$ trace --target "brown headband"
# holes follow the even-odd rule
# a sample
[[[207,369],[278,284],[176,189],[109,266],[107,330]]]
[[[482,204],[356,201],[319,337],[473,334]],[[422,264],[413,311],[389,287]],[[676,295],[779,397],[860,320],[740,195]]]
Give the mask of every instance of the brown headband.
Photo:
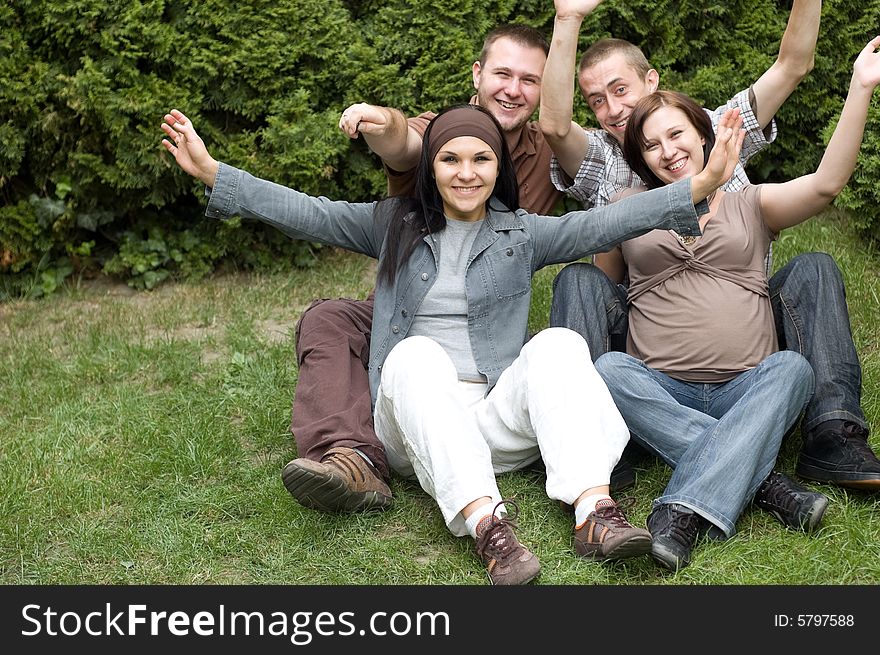
[[[463,136],[471,136],[476,137],[487,143],[500,161],[502,150],[502,137],[497,126],[491,117],[482,111],[471,106],[464,106],[444,112],[433,119],[431,129],[429,149],[429,161],[432,162],[442,147],[452,139]]]

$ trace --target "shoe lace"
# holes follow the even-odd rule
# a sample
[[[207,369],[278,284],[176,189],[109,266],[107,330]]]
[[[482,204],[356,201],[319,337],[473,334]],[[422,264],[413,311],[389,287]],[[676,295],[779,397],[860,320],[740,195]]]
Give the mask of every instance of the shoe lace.
[[[867,441],[868,431],[855,423],[846,422],[840,434],[845,442],[858,451],[861,456],[866,458],[870,461],[877,457],[871,448]]]
[[[772,472],[762,489],[764,502],[785,512],[789,512],[795,509],[798,502],[798,500],[778,473]]]
[[[700,522],[700,517],[696,513],[676,512],[668,525],[666,530],[673,538],[682,543],[693,543],[699,530]]]
[[[627,497],[614,504],[609,504],[598,507],[594,510],[597,516],[607,521],[616,527],[621,527],[623,528],[632,527],[625,514],[622,510],[631,507],[635,502],[634,497]]]
[[[483,530],[476,540],[476,550],[483,557],[490,557],[498,562],[502,563],[516,555],[521,547],[512,529],[517,527],[515,521],[519,513],[519,508],[514,500],[502,500],[493,507],[491,524]],[[512,517],[497,518],[494,513],[502,505],[513,509]]]

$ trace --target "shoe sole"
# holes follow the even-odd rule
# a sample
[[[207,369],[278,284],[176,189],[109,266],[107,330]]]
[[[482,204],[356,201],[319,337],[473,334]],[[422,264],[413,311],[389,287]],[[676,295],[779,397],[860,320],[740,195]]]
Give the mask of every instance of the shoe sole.
[[[876,490],[880,489],[880,476],[874,473],[856,474],[849,474],[836,472],[832,472],[810,465],[802,464],[796,467],[796,472],[798,476],[810,480],[850,488],[865,490]]]
[[[652,541],[650,537],[646,535],[636,535],[618,545],[606,554],[601,554],[600,550],[600,546],[597,545],[595,550],[584,552],[577,551],[579,555],[584,558],[596,561],[611,561],[644,555],[652,551]]]
[[[385,509],[392,505],[394,499],[376,491],[360,492],[352,492],[344,481],[324,471],[319,463],[308,460],[295,460],[287,464],[282,472],[282,480],[289,493],[302,505],[308,508],[331,513],[377,511]]]
[[[810,508],[807,512],[801,524],[789,524],[779,511],[768,508],[764,508],[771,514],[787,527],[796,530],[801,530],[805,532],[811,532],[815,530],[821,522],[829,502],[828,498],[823,496],[818,496],[815,500]]]
[[[540,575],[540,570],[530,577],[528,577],[521,582],[517,583],[519,585],[523,585],[528,584],[534,580]]]
[[[519,586],[528,584],[537,578],[540,574],[540,568],[535,573],[527,576],[521,580],[507,581],[499,583],[496,582],[492,579],[491,574],[487,574],[489,578],[490,582],[493,586]]]
[[[690,559],[681,559],[669,550],[665,548],[662,544],[655,542],[651,548],[651,556],[658,564],[671,571],[675,572],[686,567],[690,564]]]

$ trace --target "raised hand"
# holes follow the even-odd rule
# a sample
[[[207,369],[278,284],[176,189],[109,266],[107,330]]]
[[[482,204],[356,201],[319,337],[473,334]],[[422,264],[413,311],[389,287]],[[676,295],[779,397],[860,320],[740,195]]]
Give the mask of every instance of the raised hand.
[[[855,60],[853,68],[853,79],[860,84],[869,89],[875,88],[880,82],[880,52],[876,52],[880,46],[880,36],[877,36],[865,46]]]
[[[602,0],[554,0],[555,9],[557,17],[574,17],[583,18],[588,15],[599,5],[604,1]]]
[[[739,108],[735,107],[727,110],[719,122],[716,132],[716,142],[710,154],[706,166],[710,173],[720,186],[727,182],[732,175],[736,166],[740,160],[740,155],[745,133],[742,128],[743,120]]]
[[[715,144],[710,152],[708,160],[703,170],[694,176],[692,183],[692,192],[695,202],[702,200],[730,179],[739,160],[745,132],[742,128],[743,121],[738,107],[727,109],[718,124]]]
[[[364,103],[357,103],[350,106],[343,111],[339,121],[339,127],[350,139],[357,139],[360,134],[383,137],[390,124],[388,109]]]
[[[162,145],[171,153],[182,170],[190,175],[199,179],[209,187],[213,187],[219,164],[209,154],[202,140],[198,135],[187,117],[178,110],[172,109],[169,114],[165,115],[161,128],[169,138],[162,138]]]

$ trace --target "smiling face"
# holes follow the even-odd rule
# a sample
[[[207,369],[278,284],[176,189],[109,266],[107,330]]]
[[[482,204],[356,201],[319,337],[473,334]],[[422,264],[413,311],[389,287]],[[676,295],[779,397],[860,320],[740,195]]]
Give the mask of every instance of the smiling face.
[[[642,157],[649,168],[663,183],[667,184],[690,177],[701,171],[704,166],[704,150],[705,140],[686,114],[680,108],[666,105],[659,108],[645,119],[642,130],[643,143],[641,149]]]
[[[659,82],[659,74],[652,68],[642,77],[630,64],[622,52],[614,52],[604,59],[582,70],[578,77],[579,86],[588,105],[595,115],[601,127],[620,143],[623,142],[627,121],[636,103],[642,98],[656,90]]]
[[[491,113],[498,121],[505,132],[515,132],[528,121],[539,105],[541,83],[546,56],[541,48],[523,46],[508,38],[500,37],[492,44],[482,65],[478,62],[473,63],[473,78],[474,86],[477,91],[477,103]]]
[[[486,204],[493,193],[499,169],[499,161],[491,147],[481,139],[471,136],[460,136],[452,139],[442,146],[432,163],[435,180],[443,203],[444,213],[448,218],[464,221],[475,221],[484,218],[486,214]]]

